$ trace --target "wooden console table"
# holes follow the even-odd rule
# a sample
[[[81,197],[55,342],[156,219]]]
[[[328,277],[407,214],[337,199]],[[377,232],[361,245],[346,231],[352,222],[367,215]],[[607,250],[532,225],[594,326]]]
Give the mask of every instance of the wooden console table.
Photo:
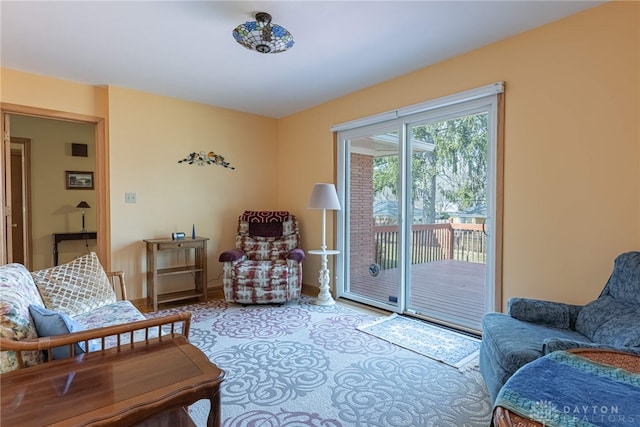
[[[212,404],[206,426],[217,427],[221,424],[219,388],[225,373],[209,361],[205,354],[181,336],[160,341],[156,339],[147,344],[139,344],[133,348],[111,349],[89,353],[72,358],[10,372],[0,375],[0,426],[68,426],[107,425],[111,426],[158,425],[168,420],[172,426],[178,420],[192,426],[185,407],[201,399],[209,399]]]
[[[205,302],[207,298],[207,244],[208,238],[200,237],[173,240],[169,239],[145,239],[146,245],[147,277],[147,303],[157,312],[159,303],[183,300],[199,297]],[[189,290],[169,293],[160,294],[158,288],[158,277],[172,275],[184,274],[189,273],[193,275],[193,288]],[[177,250],[193,250],[195,255],[193,264],[167,268],[158,268],[158,251],[175,251]]]
[[[89,232],[83,231],[81,232],[73,232],[53,233],[53,258],[54,266],[58,266],[58,244],[63,241],[70,240],[87,240],[91,239],[96,240],[97,238],[97,232]]]

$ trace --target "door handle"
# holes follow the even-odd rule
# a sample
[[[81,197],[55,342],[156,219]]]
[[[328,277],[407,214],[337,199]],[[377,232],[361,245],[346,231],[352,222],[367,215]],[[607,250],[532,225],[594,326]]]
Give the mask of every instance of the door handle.
[[[18,226],[17,222],[16,224],[11,224],[12,227],[17,228]]]

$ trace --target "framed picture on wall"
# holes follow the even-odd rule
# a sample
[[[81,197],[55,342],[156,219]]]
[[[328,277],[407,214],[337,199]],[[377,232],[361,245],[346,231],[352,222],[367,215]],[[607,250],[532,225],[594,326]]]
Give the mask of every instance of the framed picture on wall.
[[[94,190],[94,172],[88,171],[66,171],[65,173],[66,181],[66,190],[75,189]]]

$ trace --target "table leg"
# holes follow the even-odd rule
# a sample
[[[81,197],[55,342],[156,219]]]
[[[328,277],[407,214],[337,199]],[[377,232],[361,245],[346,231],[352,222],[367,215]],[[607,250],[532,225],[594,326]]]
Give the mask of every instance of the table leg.
[[[330,280],[330,272],[327,266],[328,261],[327,258],[327,254],[321,254],[321,259],[322,265],[319,274],[320,291],[316,300],[315,305],[334,305],[335,301],[331,295],[329,286]]]
[[[54,236],[53,249],[53,265],[56,266],[58,265],[58,243]]]
[[[221,406],[220,391],[218,386],[210,396],[210,410],[207,422],[207,427],[221,427],[221,416],[220,412],[221,410]]]

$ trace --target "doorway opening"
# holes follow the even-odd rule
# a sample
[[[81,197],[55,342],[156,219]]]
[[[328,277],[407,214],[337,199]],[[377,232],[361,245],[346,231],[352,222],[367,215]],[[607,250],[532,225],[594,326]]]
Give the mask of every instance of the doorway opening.
[[[30,139],[26,138],[10,137],[11,147],[10,151],[11,161],[11,221],[10,225],[13,229],[12,238],[12,262],[24,264],[30,271],[32,268],[31,222],[30,169]]]
[[[65,171],[90,170],[95,177],[91,222],[97,233],[97,244],[93,247],[105,269],[110,269],[109,205],[108,194],[107,146],[104,118],[5,103],[0,103],[3,146],[0,156],[3,184],[0,188],[4,214],[0,228],[0,263],[23,262],[31,271],[52,266],[53,261],[52,234],[63,231],[81,229],[81,210],[75,207],[89,194],[85,191],[69,191],[65,186]],[[34,137],[22,136],[30,141],[29,148],[20,154],[17,145],[13,143],[19,135],[12,133],[12,122],[18,129],[20,120],[36,120],[88,129],[85,139],[92,140],[94,149],[91,163],[79,168],[63,165],[45,154],[44,159],[37,159],[33,151]],[[45,190],[36,191],[37,182],[49,180],[56,191],[62,191],[65,197],[73,197],[53,211],[45,214],[37,233],[34,226],[34,213],[38,211],[33,201],[60,198]],[[71,157],[72,145],[75,140],[64,141],[64,156]],[[22,212],[23,230],[17,232],[19,221],[11,213]],[[84,244],[81,249],[83,253],[87,250]],[[19,160],[23,156],[31,161]]]

